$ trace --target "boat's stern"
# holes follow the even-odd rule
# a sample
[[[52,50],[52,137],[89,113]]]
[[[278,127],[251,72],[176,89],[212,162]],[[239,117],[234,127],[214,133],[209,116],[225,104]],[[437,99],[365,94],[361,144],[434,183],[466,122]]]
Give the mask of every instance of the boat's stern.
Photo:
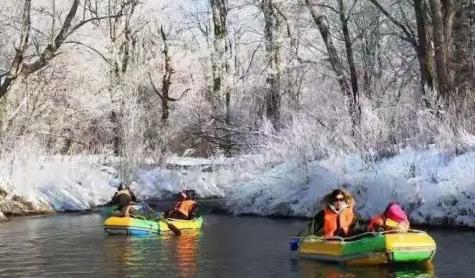
[[[420,262],[431,261],[436,251],[436,243],[427,233],[420,231],[413,231],[415,232],[403,233],[386,234],[386,249],[389,262],[401,263],[408,262]]]
[[[192,229],[200,229],[202,225],[203,221],[203,217],[198,217],[198,218],[191,220],[170,219],[166,219],[168,223],[174,225],[177,229],[181,230]],[[158,221],[158,223],[160,231],[168,231],[170,230],[167,224],[163,221]]]
[[[427,233],[420,231],[412,230],[406,233],[401,233],[389,231],[378,233],[368,233],[359,235],[349,238],[334,238],[330,239],[314,236],[310,236],[302,239],[299,249],[299,253],[300,257],[343,263],[350,265],[375,265],[393,263],[413,263],[430,261],[434,256],[436,249],[436,243]]]
[[[140,219],[129,217],[119,217],[113,216],[106,219],[104,223],[104,230],[109,234],[135,235],[145,235],[158,234],[160,230],[157,222]]]

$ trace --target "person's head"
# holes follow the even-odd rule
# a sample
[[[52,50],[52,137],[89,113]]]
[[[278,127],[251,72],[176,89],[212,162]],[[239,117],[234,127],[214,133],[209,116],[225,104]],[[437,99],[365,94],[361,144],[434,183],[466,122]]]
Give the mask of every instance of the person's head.
[[[334,206],[337,210],[341,208],[342,206],[347,204],[348,200],[347,201],[347,197],[344,191],[340,189],[334,189],[330,195],[330,204]]]
[[[194,190],[183,190],[180,195],[181,199],[186,200],[191,200],[195,198],[196,194]]]
[[[130,183],[127,187],[128,190],[132,191],[132,192],[136,190],[138,185],[137,182],[134,181]]]
[[[117,189],[119,191],[127,189],[126,188],[125,184],[122,182],[120,182]]]
[[[189,190],[187,190],[187,195],[189,199],[194,199],[196,198],[196,194],[195,190],[191,189]]]
[[[181,191],[180,195],[180,199],[185,200],[189,197],[188,196],[186,193],[186,190],[182,190],[184,191]]]
[[[395,202],[391,202],[387,207],[384,213],[385,217],[395,221],[399,223],[402,222],[408,221],[408,218],[405,212],[404,212],[399,204]]]

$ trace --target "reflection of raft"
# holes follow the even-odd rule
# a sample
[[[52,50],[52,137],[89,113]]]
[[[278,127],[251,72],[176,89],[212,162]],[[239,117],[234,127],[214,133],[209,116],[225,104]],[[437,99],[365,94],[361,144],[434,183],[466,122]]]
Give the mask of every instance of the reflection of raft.
[[[423,262],[430,261],[433,257],[435,253],[436,247],[435,241],[426,233],[422,231],[411,230],[406,233],[400,233],[392,231],[373,233],[368,233],[345,239],[337,237],[333,238],[326,238],[314,236],[310,236],[301,240],[299,250],[299,255],[304,258],[310,258],[325,261],[338,262],[353,265],[372,265],[394,263],[404,263]]]
[[[170,231],[166,223],[162,220],[152,221],[154,220],[147,220],[143,218],[121,217],[112,216],[106,219],[104,223],[104,229],[107,233],[112,234],[140,235],[157,234],[164,231]],[[189,229],[200,229],[202,225],[203,221],[202,216],[192,220],[166,219],[167,222],[175,226],[180,230]]]

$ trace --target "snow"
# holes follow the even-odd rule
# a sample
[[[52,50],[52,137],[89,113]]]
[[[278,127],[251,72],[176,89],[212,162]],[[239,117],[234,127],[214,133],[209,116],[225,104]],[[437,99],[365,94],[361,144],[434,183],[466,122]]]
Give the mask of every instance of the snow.
[[[185,189],[195,189],[200,197],[218,196],[226,198],[226,206],[233,214],[244,214],[294,216],[312,216],[319,210],[318,199],[340,185],[352,192],[356,200],[358,214],[366,219],[383,210],[390,201],[399,201],[408,213],[412,223],[455,225],[475,227],[475,151],[457,155],[451,151],[433,149],[418,151],[408,149],[393,157],[378,160],[364,159],[357,154],[317,161],[289,160],[271,167],[254,162],[258,156],[246,156],[230,159],[221,157],[214,159],[200,159],[173,157],[167,160],[168,164],[161,166],[153,165],[143,166],[135,171],[136,191],[139,198],[169,198],[170,194]],[[97,156],[55,157],[26,156],[0,162],[0,185],[10,194],[17,194],[35,203],[48,203],[57,211],[87,209],[107,202],[114,193],[118,180],[118,170],[113,167],[115,160]]]
[[[224,197],[233,177],[234,179],[234,173],[230,170],[220,170],[216,172],[212,170],[211,166],[202,166],[194,167],[190,166],[190,168],[184,169],[169,169],[162,167],[158,167],[148,170],[139,169],[136,173],[138,186],[137,191],[139,196],[144,199],[151,198],[162,198],[166,199],[171,197],[171,194],[187,189],[194,189],[200,197]]]
[[[233,212],[237,214],[279,215],[292,216],[312,216],[319,210],[318,201],[327,193],[340,185],[353,193],[357,202],[357,210],[360,217],[367,218],[384,210],[389,201],[397,201],[403,205],[413,223],[455,225],[475,227],[475,153],[471,152],[458,156],[452,153],[432,149],[419,152],[408,149],[393,157],[374,162],[367,162],[355,155],[344,158],[336,158],[306,163],[286,162],[270,170],[265,171],[259,176],[236,186],[228,197],[228,204]]]
[[[38,205],[42,203],[49,204],[55,211],[76,210],[84,210],[104,203],[109,200],[115,189],[112,185],[114,180],[115,170],[101,165],[91,157],[39,157],[17,158],[11,161],[0,160],[0,176],[1,184],[10,196],[16,195],[21,196]]]

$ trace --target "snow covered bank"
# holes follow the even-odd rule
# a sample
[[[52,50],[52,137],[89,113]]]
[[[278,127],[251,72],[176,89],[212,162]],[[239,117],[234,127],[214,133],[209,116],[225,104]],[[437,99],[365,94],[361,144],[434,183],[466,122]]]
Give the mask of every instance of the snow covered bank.
[[[228,159],[220,157],[212,160],[208,159],[172,156],[166,159],[166,165],[145,169],[146,168],[138,169],[135,175],[138,184],[137,189],[138,194],[144,199],[153,198],[166,199],[170,198],[173,194],[185,189],[194,189],[200,198],[215,197],[226,197],[235,184],[253,177],[248,175],[244,169],[247,162],[244,158],[232,158]]]
[[[4,214],[11,215],[21,215],[57,212],[72,210],[86,210],[108,202],[116,190],[119,179],[118,167],[120,163],[117,158],[98,156],[50,156],[34,155],[30,152],[16,152],[16,157],[0,160],[0,217]],[[170,157],[165,165],[161,167],[146,165],[136,170],[131,176],[135,177],[136,185],[134,189],[139,199],[158,198],[169,198],[182,189],[195,189],[200,197],[225,196],[229,186],[236,183],[235,179],[239,177],[231,167],[223,168],[220,163],[224,163],[222,159],[209,160],[188,158]]]
[[[103,204],[109,200],[115,189],[112,185],[116,171],[109,167],[101,166],[102,162],[96,157],[68,157],[60,156],[54,157],[30,156],[28,157],[17,157],[13,159],[0,161],[0,188],[4,193],[0,201],[0,210],[7,214],[19,215],[23,214],[70,210],[85,210],[97,205]]]
[[[235,214],[245,214],[293,216],[313,216],[319,208],[317,202],[322,196],[342,183],[356,197],[358,213],[366,218],[383,210],[389,201],[398,201],[405,207],[413,223],[458,225],[475,227],[475,151],[460,155],[434,150],[419,152],[407,150],[394,157],[369,163],[357,155],[320,161],[306,162],[302,160],[293,160],[272,166],[256,162],[257,157],[242,157],[231,159],[199,159],[171,157],[164,166],[144,166],[135,171],[136,192],[140,199],[157,198],[166,199],[183,189],[195,189],[200,197],[225,196],[227,208]],[[118,164],[103,157],[28,157],[0,161],[0,198],[0,211],[7,213],[37,210],[47,211],[84,210],[106,203],[114,193],[118,179],[118,171],[110,165]]]
[[[358,213],[366,218],[383,210],[390,201],[399,201],[408,212],[413,223],[458,225],[475,227],[475,151],[458,156],[434,150],[421,152],[405,151],[394,157],[371,163],[366,163],[358,156],[351,156],[344,159],[333,159],[306,163],[290,161],[266,171],[252,179],[237,185],[229,195],[227,205],[236,214],[280,215],[291,216],[313,216],[318,210],[317,200],[337,186],[343,184],[356,196]]]

